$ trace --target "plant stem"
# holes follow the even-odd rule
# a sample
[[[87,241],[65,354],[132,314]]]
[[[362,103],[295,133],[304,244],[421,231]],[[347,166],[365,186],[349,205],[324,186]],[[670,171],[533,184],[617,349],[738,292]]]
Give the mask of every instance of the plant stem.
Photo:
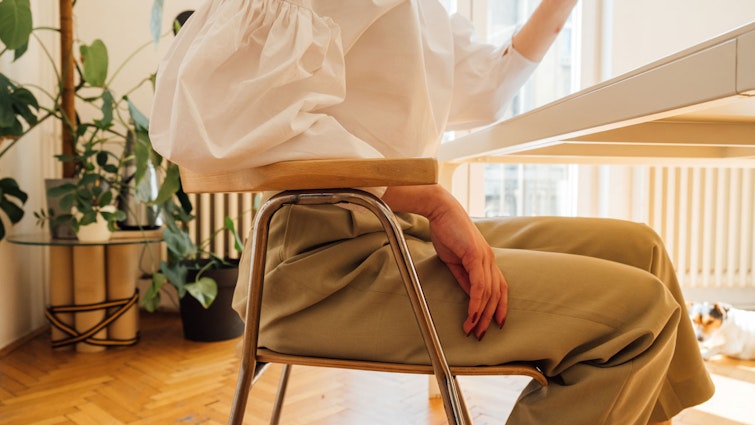
[[[114,72],[106,83],[106,87],[110,86],[112,82],[123,69],[127,63],[128,63],[139,53],[147,47],[153,44],[153,40],[151,40],[140,46],[129,55]]]
[[[72,0],[59,0],[60,23],[61,67],[62,88],[61,109],[64,117],[70,125],[64,125],[62,131],[62,150],[63,154],[73,156],[73,146],[75,127],[75,100],[73,44],[73,4]],[[63,177],[71,177],[75,175],[75,165],[67,162],[63,164]]]

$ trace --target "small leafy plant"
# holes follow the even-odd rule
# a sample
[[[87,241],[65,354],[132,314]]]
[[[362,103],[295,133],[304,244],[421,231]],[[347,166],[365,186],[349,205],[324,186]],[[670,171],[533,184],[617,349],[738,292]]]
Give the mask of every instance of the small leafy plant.
[[[158,196],[158,200],[161,204],[165,226],[163,233],[163,239],[167,247],[167,261],[161,261],[159,271],[153,274],[152,283],[142,298],[141,303],[146,310],[151,312],[156,310],[160,303],[161,288],[167,283],[174,286],[180,299],[188,293],[198,301],[203,307],[208,308],[217,296],[217,284],[215,280],[204,275],[207,270],[215,268],[232,267],[236,264],[215,254],[207,249],[211,239],[220,232],[227,231],[233,236],[235,250],[242,252],[243,244],[231,217],[225,217],[223,227],[214,231],[208,238],[198,244],[193,241],[188,232],[188,224],[195,218],[192,214],[193,207],[188,197],[180,186],[178,167],[174,164],[169,164],[166,180],[172,181],[162,186],[168,190]],[[196,279],[192,282],[187,282],[190,269],[196,270]],[[170,189],[176,189],[172,194]]]

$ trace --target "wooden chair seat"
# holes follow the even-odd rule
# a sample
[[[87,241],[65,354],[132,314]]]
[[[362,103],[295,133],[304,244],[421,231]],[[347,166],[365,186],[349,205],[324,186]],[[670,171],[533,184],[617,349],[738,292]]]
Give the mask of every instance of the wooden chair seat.
[[[437,379],[449,424],[472,424],[456,380],[456,375],[520,375],[530,377],[545,386],[548,380],[533,365],[519,364],[471,367],[449,367],[437,334],[401,229],[389,207],[378,198],[366,192],[352,188],[437,184],[437,161],[429,158],[406,159],[348,159],[293,161],[281,162],[253,169],[218,173],[197,173],[184,169],[180,170],[183,189],[189,193],[260,192],[267,191],[280,192],[264,203],[256,214],[252,234],[251,275],[249,279],[249,296],[239,377],[229,423],[238,425],[242,423],[249,392],[255,379],[267,363],[284,363],[284,370],[271,422],[277,425],[291,365],[302,365],[403,373],[433,374]],[[258,348],[257,343],[268,229],[272,215],[283,206],[291,204],[333,204],[348,203],[365,207],[381,221],[392,250],[431,361],[431,365],[412,365],[291,355]]]
[[[293,190],[398,186],[432,184],[437,183],[437,161],[431,158],[393,159],[344,159],[289,161],[276,163],[256,168],[228,172],[208,173],[198,173],[185,169],[180,169],[181,179],[184,190],[188,193],[210,193],[255,192]]]

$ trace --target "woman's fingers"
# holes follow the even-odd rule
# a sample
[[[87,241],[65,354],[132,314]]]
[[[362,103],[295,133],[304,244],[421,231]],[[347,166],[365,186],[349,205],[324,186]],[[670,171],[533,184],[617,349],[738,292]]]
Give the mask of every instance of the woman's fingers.
[[[502,273],[501,273],[499,269],[499,284],[502,289],[501,292],[501,296],[499,300],[495,315],[495,320],[499,327],[499,328],[503,328],[507,316],[508,310],[508,285],[506,280]]]
[[[504,288],[501,287],[500,271],[495,267],[495,263],[491,264],[486,264],[486,287],[484,291],[485,296],[483,300],[482,309],[480,313],[480,319],[476,326],[475,335],[478,340],[482,340],[493,319],[501,316],[499,310]],[[505,318],[505,310],[503,314]]]
[[[508,302],[508,290],[506,282],[496,264],[491,251],[489,256],[485,257],[473,265],[469,264],[463,269],[467,272],[469,289],[467,292],[469,296],[468,316],[463,325],[464,332],[468,335],[474,334],[478,340],[482,340],[493,319],[500,327],[505,320]],[[457,280],[462,281],[457,276]]]

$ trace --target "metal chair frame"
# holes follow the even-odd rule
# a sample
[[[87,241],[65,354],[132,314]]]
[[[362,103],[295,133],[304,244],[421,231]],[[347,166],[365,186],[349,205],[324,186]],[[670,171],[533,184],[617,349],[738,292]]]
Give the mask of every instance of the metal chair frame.
[[[255,216],[252,245],[252,266],[248,282],[249,295],[240,369],[229,424],[238,425],[242,424],[249,393],[254,383],[258,366],[258,335],[269,226],[274,213],[286,205],[320,205],[344,203],[362,206],[373,213],[381,222],[391,247],[431,361],[432,370],[413,371],[413,373],[432,373],[436,376],[449,424],[471,425],[472,423],[457,381],[447,362],[402,231],[392,211],[382,200],[367,192],[353,189],[288,190],[273,196],[263,204]],[[270,424],[278,424],[291,368],[295,358],[282,355],[279,360],[274,355],[272,361],[285,363]],[[532,366],[520,366],[507,374],[526,374],[545,384],[545,379]],[[358,362],[345,366],[343,359],[330,367],[343,367],[375,370],[375,362]],[[380,370],[391,370],[393,365],[381,363]],[[326,359],[319,359],[323,366],[328,366]]]

